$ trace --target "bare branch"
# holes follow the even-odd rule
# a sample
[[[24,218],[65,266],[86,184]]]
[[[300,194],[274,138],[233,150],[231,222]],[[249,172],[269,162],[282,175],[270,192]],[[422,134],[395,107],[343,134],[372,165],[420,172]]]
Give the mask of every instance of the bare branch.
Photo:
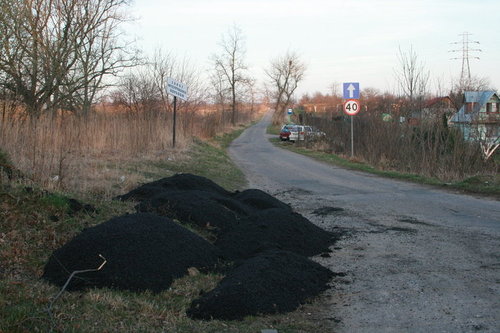
[[[271,96],[274,101],[276,113],[279,118],[283,115],[286,107],[291,103],[294,93],[305,74],[306,66],[300,59],[297,53],[289,51],[283,56],[272,60],[269,68],[265,70],[265,74],[269,77],[271,88]]]
[[[229,98],[231,106],[231,122],[234,126],[236,122],[237,104],[246,88],[254,80],[248,76],[248,69],[244,61],[246,51],[244,43],[245,41],[241,29],[234,25],[227,33],[223,35],[219,44],[221,48],[221,52],[212,56],[214,67],[211,78],[216,99],[222,102],[226,100],[225,94],[230,94]]]
[[[105,265],[107,261],[100,253],[99,256],[103,261],[97,268],[93,269],[77,270],[72,272],[66,282],[58,293],[52,300],[49,304],[47,308],[47,311],[52,322],[53,322],[53,317],[52,310],[53,306],[56,301],[63,293],[75,275],[84,273],[100,271]]]

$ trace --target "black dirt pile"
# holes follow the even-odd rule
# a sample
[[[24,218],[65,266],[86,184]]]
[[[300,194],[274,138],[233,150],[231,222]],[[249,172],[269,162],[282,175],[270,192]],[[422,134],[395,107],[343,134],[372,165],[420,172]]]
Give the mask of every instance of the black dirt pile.
[[[328,247],[338,240],[339,235],[328,232],[316,226],[301,215],[293,212],[287,209],[269,209],[267,210],[259,211],[244,219],[232,228],[225,230],[219,234],[215,244],[222,252],[224,258],[231,260],[237,260],[251,257],[260,252],[270,249],[276,249],[285,250],[305,256],[313,256],[329,250]]]
[[[163,191],[194,190],[217,193],[224,196],[229,196],[231,193],[209,179],[199,176],[187,173],[177,174],[176,175],[145,184],[117,198],[124,201],[126,200],[141,201],[149,199]]]
[[[187,190],[183,191],[177,190],[175,191],[164,191],[147,200],[145,200],[136,206],[137,212],[148,212],[172,218],[195,226],[199,228],[217,232],[225,229],[237,223],[240,218],[247,216],[254,210],[229,196],[222,195],[216,192],[211,192],[196,190]]]
[[[79,290],[91,287],[105,287],[135,291],[148,291],[159,292],[168,288],[174,279],[184,276],[190,267],[195,267],[201,270],[214,268],[219,263],[219,251],[212,245],[202,238],[167,218],[157,216],[150,214],[132,214],[114,218],[94,227],[86,229],[52,254],[44,269],[43,278],[59,286],[63,286],[73,271],[97,268],[102,262],[99,253],[108,261],[100,271],[79,274],[73,278],[67,288],[69,290]]]
[[[331,271],[316,263],[302,256],[289,252],[275,250],[263,253],[244,261],[226,276],[217,287],[193,302],[187,312],[188,316],[195,319],[206,319],[239,320],[249,315],[282,313],[292,311],[312,297],[316,296],[327,289],[327,284],[333,275]]]
[[[236,262],[231,268],[217,287],[192,303],[187,315],[193,318],[204,319],[240,319],[249,315],[280,313],[291,311],[326,289],[332,274],[329,270],[306,258],[325,252],[340,237],[316,226],[299,214],[293,212],[290,206],[262,191],[254,189],[231,193],[206,178],[189,174],[180,174],[143,185],[118,198],[122,200],[138,201],[136,208],[139,213],[115,218],[95,227],[86,229],[65,245],[53,253],[45,267],[43,278],[62,287],[73,271],[96,268],[101,264],[100,253],[108,261],[101,271],[78,274],[68,286],[68,290],[78,290],[90,287],[106,287],[136,291],[150,290],[156,292],[167,289],[174,279],[185,276],[189,267],[194,267],[203,271],[217,268],[221,260]],[[216,240],[213,245],[175,222],[176,221],[214,232],[209,236]]]
[[[291,211],[291,207],[261,190],[255,189],[249,189],[244,191],[231,193],[208,179],[190,174],[177,174],[177,175],[142,185],[117,199],[140,201],[136,208],[137,212],[147,212],[175,219],[182,223],[189,224],[199,229],[216,233],[234,226],[239,223],[240,219],[264,210],[278,208]]]

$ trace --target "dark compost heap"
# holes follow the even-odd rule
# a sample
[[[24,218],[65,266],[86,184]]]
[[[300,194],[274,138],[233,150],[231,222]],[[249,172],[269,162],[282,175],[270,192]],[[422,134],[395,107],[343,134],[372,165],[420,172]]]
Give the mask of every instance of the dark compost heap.
[[[80,274],[73,278],[67,288],[69,290],[77,290],[89,287],[106,287],[136,291],[150,290],[154,292],[158,292],[169,287],[174,279],[185,275],[188,268],[195,267],[201,270],[214,267],[217,263],[219,258],[217,249],[204,239],[167,218],[157,216],[150,214],[132,214],[115,218],[94,227],[86,229],[52,254],[44,269],[43,278],[57,285],[62,286],[73,271],[97,268],[104,261],[99,257],[100,253],[107,261],[100,271]]]
[[[197,190],[183,191],[174,190],[172,191],[163,191],[149,199],[144,201],[137,205],[136,209],[141,212],[149,212],[176,219],[184,223],[190,224],[198,228],[204,229],[217,232],[225,229],[236,223],[242,217],[250,214],[251,209],[238,201],[228,196],[224,196],[218,193]]]
[[[177,174],[171,177],[163,178],[159,180],[142,185],[126,194],[118,197],[121,200],[129,200],[142,201],[152,197],[163,191],[173,191],[180,190],[184,191],[189,190],[198,190],[208,192],[214,192],[223,195],[230,195],[231,193],[209,179],[203,177],[185,173],[186,174]]]
[[[292,311],[312,297],[326,289],[332,272],[306,258],[324,252],[340,237],[316,226],[299,214],[293,212],[290,206],[262,191],[253,189],[232,193],[206,178],[189,174],[179,174],[137,187],[117,199],[137,201],[137,213],[115,218],[95,227],[86,229],[65,245],[53,253],[45,267],[43,278],[62,287],[73,271],[98,267],[102,261],[97,254],[101,254],[108,260],[102,271],[79,274],[72,281],[67,289],[76,290],[91,287],[106,287],[137,291],[149,290],[157,292],[167,289],[174,279],[185,275],[190,267],[206,270],[214,269],[222,258],[228,262],[236,261],[227,275],[214,290],[193,301],[188,313],[191,317],[201,319],[239,319],[249,315]],[[178,224],[171,219],[199,230],[211,232],[215,240],[214,245]]]
[[[326,232],[313,224],[301,215],[285,209],[276,208],[256,212],[243,220],[232,228],[224,231],[219,235],[215,245],[220,248],[225,258],[233,260],[248,258],[262,251],[275,248],[289,251],[306,256],[312,256],[328,250],[328,246],[333,243],[334,238],[333,234]]]
[[[332,276],[332,272],[307,258],[290,252],[273,250],[273,251],[264,252],[250,259],[244,261],[234,269],[221,281],[217,287],[193,302],[187,312],[188,316],[198,319],[209,319],[213,318],[229,320],[241,319],[247,315],[252,315],[278,313],[293,311],[308,298],[325,290],[328,282]]]

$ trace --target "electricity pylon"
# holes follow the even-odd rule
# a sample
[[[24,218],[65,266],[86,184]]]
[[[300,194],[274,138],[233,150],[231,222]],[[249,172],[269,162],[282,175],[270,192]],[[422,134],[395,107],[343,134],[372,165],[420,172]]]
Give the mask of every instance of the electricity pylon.
[[[472,41],[468,38],[473,34],[467,32],[458,35],[462,37],[462,42],[454,42],[450,44],[462,44],[462,49],[456,49],[449,51],[451,52],[462,52],[462,57],[450,58],[453,60],[457,60],[462,59],[462,65],[460,81],[463,84],[467,78],[467,82],[470,82],[471,78],[470,64],[469,59],[481,59],[473,54],[476,52],[481,52],[481,49],[473,48],[470,47],[470,44],[481,44],[477,41]]]

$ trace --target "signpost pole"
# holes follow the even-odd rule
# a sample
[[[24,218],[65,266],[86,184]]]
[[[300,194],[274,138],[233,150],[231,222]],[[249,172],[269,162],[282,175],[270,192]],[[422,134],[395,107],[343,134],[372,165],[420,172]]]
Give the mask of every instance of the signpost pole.
[[[353,115],[349,116],[351,117],[351,158],[355,157],[354,156],[354,135],[353,130],[354,126],[353,128],[354,117]]]
[[[175,148],[176,142],[176,116],[177,96],[174,96],[173,105],[173,132],[172,130],[173,135],[172,140],[173,148]]]

